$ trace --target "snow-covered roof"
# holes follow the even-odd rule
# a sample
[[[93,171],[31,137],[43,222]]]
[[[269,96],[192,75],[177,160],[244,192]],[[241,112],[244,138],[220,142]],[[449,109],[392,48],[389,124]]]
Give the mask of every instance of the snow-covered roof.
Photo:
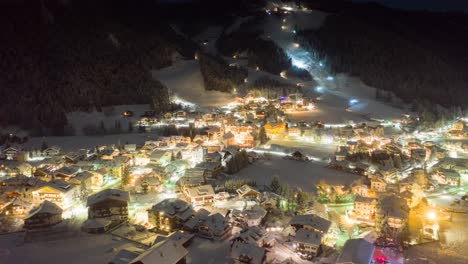
[[[198,186],[186,189],[185,194],[186,192],[186,195],[192,198],[194,197],[205,196],[211,195],[214,196],[214,190],[212,186],[213,185],[208,184],[206,185]]]
[[[164,200],[153,206],[151,210],[154,212],[163,212],[168,215],[172,216],[176,216],[182,219],[188,219],[193,213],[194,212],[190,204],[180,199],[174,198],[170,198]]]
[[[62,180],[57,179],[49,182],[43,182],[39,188],[44,187],[49,187],[54,189],[58,191],[63,193],[67,193],[73,190],[76,186],[67,182]]]
[[[254,192],[260,194],[258,191],[246,184],[242,186],[238,189],[235,191],[241,196],[243,196],[251,192]]]
[[[267,212],[267,211],[260,206],[258,205],[256,205],[251,208],[246,210],[244,210],[242,211],[234,209],[232,212],[233,215],[241,214],[245,219],[252,220],[262,219],[266,216]]]
[[[245,243],[256,243],[265,236],[266,232],[264,229],[258,226],[253,226],[241,231],[234,239],[235,240],[239,240]]]
[[[63,167],[55,171],[55,174],[61,174],[71,176],[77,173],[78,173],[79,169],[75,167]]]
[[[187,177],[189,176],[184,176],[180,178],[178,183],[180,186],[193,185],[200,185],[204,183],[205,181],[203,176],[193,176]]]
[[[48,214],[55,215],[62,214],[63,210],[57,205],[54,203],[47,200],[46,200],[43,202],[37,207],[31,210],[25,219],[28,219],[32,217],[37,214]]]
[[[345,244],[341,253],[336,261],[337,264],[346,264],[350,263],[363,264],[367,264],[371,263],[372,257],[373,256],[375,247],[369,242],[362,238],[357,239],[353,239],[347,240]]]
[[[295,215],[290,221],[290,225],[297,225],[310,226],[319,231],[323,233],[327,233],[331,225],[331,222],[319,216],[311,214],[307,214],[309,215]]]
[[[5,207],[6,208],[11,205],[24,207],[25,208],[29,208],[31,207],[31,203],[24,200],[20,198],[14,198],[11,200],[3,206],[2,211]]]
[[[173,233],[168,237],[166,237],[158,235],[155,240],[153,244],[156,244],[165,240],[169,239],[178,243],[182,245],[186,244],[189,241],[194,237],[194,235],[186,232],[177,231]]]
[[[79,181],[83,181],[92,177],[93,177],[93,173],[92,173],[88,171],[85,171],[78,173],[72,178]]]
[[[161,264],[175,264],[184,258],[185,258],[188,252],[182,245],[172,240],[165,240],[154,245],[149,249],[131,261],[129,262],[132,264],[156,264],[154,263]]]
[[[301,243],[315,245],[321,245],[322,233],[314,231],[301,228],[297,231],[295,236],[292,240]]]
[[[251,260],[247,263],[256,264],[262,264],[266,253],[265,249],[257,246],[257,245],[249,243],[244,243],[239,241],[235,241],[232,246],[231,251],[231,257],[238,260],[241,259],[247,259]]]
[[[110,224],[113,222],[109,219],[103,218],[95,218],[91,219],[87,219],[83,224],[82,227],[85,229],[95,229],[102,228],[110,226]]]
[[[201,168],[190,168],[185,170],[184,175],[186,177],[190,177],[199,176],[203,177],[204,173],[205,173],[205,169]]]
[[[88,197],[87,204],[87,206],[91,206],[100,202],[107,200],[115,200],[127,202],[130,200],[129,197],[129,193],[125,191],[123,191],[116,189],[106,189],[102,191],[92,195]]]
[[[200,168],[208,170],[213,170],[220,166],[221,166],[220,162],[202,162],[198,164],[195,166],[198,168]]]
[[[156,160],[161,158],[169,151],[163,150],[154,150],[150,155],[150,159],[156,159]]]

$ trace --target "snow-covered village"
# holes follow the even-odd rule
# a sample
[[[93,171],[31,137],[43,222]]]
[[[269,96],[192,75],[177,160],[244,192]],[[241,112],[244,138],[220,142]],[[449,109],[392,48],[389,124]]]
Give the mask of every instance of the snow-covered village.
[[[238,17],[226,27],[210,25],[190,39],[200,46],[189,59],[174,52],[171,65],[152,70],[151,75],[165,87],[170,106],[161,111],[148,104],[121,104],[88,111],[71,111],[66,114],[68,125],[74,129],[73,135],[57,136],[49,135],[29,136],[21,129],[2,130],[0,156],[0,263],[15,264],[44,263],[134,264],[217,263],[285,264],[290,263],[342,264],[467,263],[468,214],[468,116],[459,108],[447,110],[436,104],[432,105],[442,117],[429,126],[425,114],[399,99],[398,94],[381,92],[349,74],[332,72],[327,61],[313,52],[308,42],[298,36],[299,31],[318,30],[331,14],[289,2],[275,1],[255,10],[255,16]],[[282,49],[296,71],[286,69],[277,74],[250,63],[250,53],[219,51],[221,38],[253,21],[263,37]],[[206,64],[222,63],[214,56],[219,56],[228,69],[246,70],[229,92],[207,89]],[[304,79],[297,71],[302,71],[313,77]],[[183,34],[174,23],[173,31]]]

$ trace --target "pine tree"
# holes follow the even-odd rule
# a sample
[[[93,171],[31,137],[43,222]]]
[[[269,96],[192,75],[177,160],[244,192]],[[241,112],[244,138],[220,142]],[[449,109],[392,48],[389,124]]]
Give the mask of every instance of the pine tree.
[[[105,125],[103,120],[101,120],[99,128],[101,133],[105,134],[106,132],[106,130]]]
[[[261,127],[259,132],[259,136],[260,142],[261,144],[265,144],[268,140],[268,138],[266,134],[265,128],[263,127]]]
[[[125,168],[122,175],[121,182],[122,187],[126,186],[127,185],[128,185],[130,178],[129,180],[130,174],[130,172],[128,168]]]
[[[44,137],[41,143],[41,151],[43,151],[47,149],[48,148],[48,144],[45,140]]]
[[[270,189],[273,191],[271,192],[278,193],[279,190],[281,186],[278,176],[274,176],[272,180],[270,185]]]
[[[89,192],[85,181],[83,181],[80,186],[80,199],[83,203],[86,202],[89,195]]]
[[[120,133],[121,131],[121,125],[120,120],[115,120],[115,131],[116,133]]]

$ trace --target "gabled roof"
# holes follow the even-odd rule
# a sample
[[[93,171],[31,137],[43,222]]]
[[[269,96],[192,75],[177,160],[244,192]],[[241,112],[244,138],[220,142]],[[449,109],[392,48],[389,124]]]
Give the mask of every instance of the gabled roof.
[[[93,177],[93,173],[92,173],[88,171],[84,171],[79,173],[78,173],[73,177],[72,178],[79,181],[83,181],[92,177]]]
[[[239,242],[240,241],[235,241],[232,246],[231,251],[231,255],[234,259],[238,259],[243,257],[246,258],[250,259],[249,263],[254,264],[260,264],[262,263],[266,253],[266,250],[254,244]]]
[[[293,241],[306,244],[319,245],[321,244],[322,234],[322,233],[315,231],[309,230],[302,228],[301,228],[295,232],[297,233],[293,239]]]
[[[75,185],[74,185],[62,180],[57,179],[49,182],[45,182],[38,188],[45,187],[49,187],[54,189],[60,192],[65,193],[66,193],[74,189],[75,187]]]
[[[115,189],[106,189],[102,191],[92,195],[88,197],[87,204],[87,206],[91,206],[100,202],[107,200],[114,200],[127,202],[131,199],[129,199],[129,194],[128,192]]]
[[[153,206],[151,210],[155,212],[163,212],[171,216],[177,216],[182,219],[188,219],[193,213],[194,212],[190,204],[180,199],[174,198],[170,198],[164,200]]]
[[[75,167],[63,167],[55,171],[55,174],[61,174],[69,176],[71,176],[77,173],[78,173],[79,169]]]
[[[375,247],[369,242],[364,239],[360,238],[361,239],[351,239],[347,240],[340,255],[339,256],[336,262],[338,264],[342,264],[346,263],[347,264],[351,263],[358,264],[367,264],[371,263],[374,252]]]
[[[57,205],[54,203],[47,200],[46,200],[43,202],[37,207],[31,210],[25,219],[28,219],[36,215],[37,214],[44,214],[57,215],[62,214],[63,210]]]
[[[176,264],[188,254],[188,252],[181,244],[169,239],[158,243],[152,246],[151,248],[144,252],[136,258],[129,262],[131,264]]]
[[[202,162],[198,164],[197,163],[196,168],[200,168],[208,170],[213,170],[219,167],[220,165],[221,167],[221,163],[219,162]]]
[[[331,225],[331,222],[319,216],[311,214],[307,214],[309,215],[295,215],[290,221],[290,225],[305,225],[310,226],[324,233],[327,233]]]
[[[196,185],[202,185],[205,181],[203,176],[201,175],[199,176],[184,176],[180,178],[178,182],[179,186]]]
[[[188,168],[190,169],[186,169],[184,173],[184,177],[196,177],[200,176],[203,177],[205,172],[205,169],[201,168]]]
[[[238,189],[235,191],[241,196],[243,196],[247,194],[247,193],[254,192],[260,194],[258,191],[246,184],[242,186]]]
[[[150,159],[158,159],[162,158],[165,154],[169,152],[170,151],[164,150],[154,150],[150,155]]]
[[[186,194],[190,197],[194,197],[210,195],[214,196],[214,190],[212,186],[213,185],[208,184],[206,185],[204,185],[190,188],[186,189]]]

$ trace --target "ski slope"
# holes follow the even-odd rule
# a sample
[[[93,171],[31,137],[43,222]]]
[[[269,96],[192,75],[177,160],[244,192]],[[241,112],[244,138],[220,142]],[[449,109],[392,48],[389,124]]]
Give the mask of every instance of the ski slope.
[[[234,100],[234,95],[217,91],[206,91],[205,88],[203,78],[200,71],[200,67],[198,61],[194,60],[189,60],[185,61],[180,61],[169,67],[152,72],[153,76],[165,85],[166,85],[172,94],[175,95],[181,99],[195,104],[201,107],[217,107],[225,105]]]
[[[265,17],[261,26],[264,32],[264,37],[271,39],[286,52],[296,67],[307,69],[311,74],[319,86],[303,83],[305,93],[316,93],[320,95],[320,100],[317,104],[317,110],[309,112],[300,112],[287,115],[291,121],[299,121],[303,120],[308,122],[320,120],[329,123],[344,123],[369,121],[369,118],[386,119],[392,119],[400,117],[404,111],[400,109],[375,100],[375,89],[364,84],[357,78],[351,77],[345,74],[340,74],[337,76],[331,76],[328,72],[326,66],[327,62],[318,60],[316,54],[312,51],[306,50],[297,43],[295,41],[296,34],[295,30],[309,29],[317,29],[321,27],[326,18],[327,14],[319,11],[309,11],[296,10],[287,15],[277,16],[265,14]],[[351,106],[350,101],[355,102]]]

